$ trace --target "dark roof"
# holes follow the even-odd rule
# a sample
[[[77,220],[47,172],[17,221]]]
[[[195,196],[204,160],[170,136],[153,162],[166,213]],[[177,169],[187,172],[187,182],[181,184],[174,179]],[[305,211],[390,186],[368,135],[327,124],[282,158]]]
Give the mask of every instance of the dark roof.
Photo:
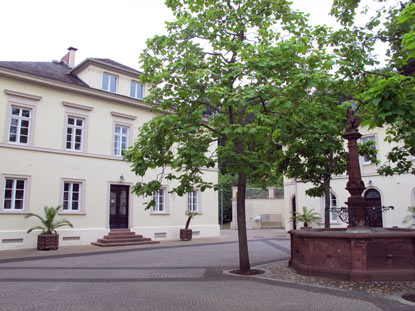
[[[105,63],[111,66],[113,66],[121,68],[125,70],[132,71],[138,74],[143,74],[135,69],[119,63],[110,59],[106,58],[88,58],[91,60],[96,60],[96,61]]]
[[[89,86],[77,77],[69,74],[71,68],[64,63],[56,62],[36,62],[14,61],[0,61],[0,67],[2,67],[18,71],[37,76],[71,84],[75,85],[80,86],[88,87]]]

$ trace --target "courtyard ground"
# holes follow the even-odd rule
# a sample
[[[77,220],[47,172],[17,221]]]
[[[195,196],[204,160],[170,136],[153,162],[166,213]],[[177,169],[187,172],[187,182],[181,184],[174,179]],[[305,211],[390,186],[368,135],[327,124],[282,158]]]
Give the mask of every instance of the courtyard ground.
[[[399,299],[399,295],[384,295],[374,294],[358,288],[339,288],[317,279],[308,283],[305,279],[283,276],[292,272],[285,266],[290,254],[288,234],[281,230],[249,230],[248,234],[251,265],[263,267],[268,271],[266,275],[251,277],[229,275],[223,271],[238,268],[238,248],[236,231],[224,230],[219,238],[195,239],[191,241],[163,241],[159,245],[103,248],[92,246],[73,246],[61,247],[58,251],[40,252],[34,249],[6,251],[0,251],[0,310],[266,310],[415,310],[415,304]]]

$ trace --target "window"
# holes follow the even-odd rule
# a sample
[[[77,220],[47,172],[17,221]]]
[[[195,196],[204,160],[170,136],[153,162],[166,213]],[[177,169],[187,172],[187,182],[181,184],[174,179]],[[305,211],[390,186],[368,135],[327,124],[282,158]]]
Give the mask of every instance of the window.
[[[81,193],[82,188],[82,184],[78,182],[71,182],[65,181],[64,183],[63,196],[63,211],[80,211]]]
[[[4,141],[13,144],[18,144],[33,145],[34,141],[34,135],[36,116],[36,110],[38,102],[40,101],[42,97],[5,89],[4,91],[7,96],[7,121],[3,123],[5,124],[4,133]]]
[[[361,140],[362,143],[366,143],[368,141],[375,141],[376,143],[376,139],[374,135],[370,136],[362,137]],[[364,155],[362,162],[364,164],[371,164],[372,162],[365,156]]]
[[[141,83],[135,81],[131,81],[130,90],[130,96],[138,99],[142,99],[143,93],[143,87]]]
[[[117,89],[117,79],[119,79],[115,76],[110,74],[104,73],[103,76],[102,88],[103,90],[111,92],[116,93]]]
[[[4,202],[3,206],[4,210],[17,211],[23,211],[24,209],[25,198],[26,180],[18,178],[6,178],[5,181],[4,198]]]
[[[337,208],[337,200],[336,196],[332,193],[330,193],[330,222],[337,222],[338,220],[337,212],[336,210],[332,210]]]
[[[156,203],[153,209],[153,212],[166,212],[166,189],[164,188],[159,189],[161,190],[155,191],[153,193],[153,200],[155,200],[155,204]]]
[[[199,192],[198,190],[194,190],[194,191],[188,193],[188,210],[192,212],[198,212],[199,210]]]
[[[10,121],[9,136],[9,142],[21,143],[26,144],[29,142],[29,133],[31,117],[31,109],[23,108],[15,106],[12,106],[11,109]]]
[[[125,126],[117,125],[115,125],[114,134],[114,155],[118,156],[122,156],[123,155],[123,151],[128,149],[129,135],[129,127]]]
[[[76,151],[82,151],[83,137],[85,120],[81,118],[70,116],[68,116],[67,119],[66,142],[66,149]]]

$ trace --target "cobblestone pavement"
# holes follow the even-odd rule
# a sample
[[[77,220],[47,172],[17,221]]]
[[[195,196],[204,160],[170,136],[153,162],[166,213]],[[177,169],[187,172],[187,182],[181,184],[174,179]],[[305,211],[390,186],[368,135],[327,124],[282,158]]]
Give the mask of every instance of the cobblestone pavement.
[[[265,275],[266,277],[300,283],[305,283],[341,289],[359,291],[363,291],[384,296],[395,296],[400,295],[403,293],[415,293],[415,281],[389,281],[361,282],[353,281],[337,280],[321,277],[305,276],[296,274],[294,270],[288,267],[288,261],[281,261],[283,262],[274,263],[261,266],[261,269],[264,269],[269,272]],[[415,310],[415,303],[414,308]]]
[[[379,296],[357,291],[345,291],[269,279],[226,275],[222,271],[238,267],[238,246],[236,241],[231,239],[219,239],[215,241],[170,244],[157,247],[102,250],[84,253],[70,252],[36,256],[32,255],[11,257],[4,254],[0,262],[0,310],[103,310],[283,310],[366,310],[414,310],[415,306]],[[287,261],[289,254],[289,239],[268,233],[250,237],[249,246],[251,265],[262,265],[277,261]]]

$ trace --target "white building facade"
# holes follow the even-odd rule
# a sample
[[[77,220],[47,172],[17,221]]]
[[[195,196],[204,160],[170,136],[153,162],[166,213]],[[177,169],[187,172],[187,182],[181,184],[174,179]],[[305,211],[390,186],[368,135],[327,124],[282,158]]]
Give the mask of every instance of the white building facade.
[[[404,217],[408,215],[408,206],[415,206],[415,176],[411,174],[394,175],[389,177],[381,176],[377,173],[377,166],[364,157],[360,157],[360,164],[362,179],[366,187],[363,196],[375,206],[393,206],[394,210],[389,210],[383,213],[378,225],[385,227],[399,226],[400,227],[407,227],[402,222]],[[324,197],[310,197],[306,195],[305,191],[313,186],[308,183],[300,183],[290,179],[285,179],[284,186],[285,199],[284,206],[286,215],[291,215],[294,210],[301,212],[303,205],[318,212],[324,220]],[[391,149],[392,145],[384,141],[386,134],[384,129],[378,128],[371,130],[361,127],[362,141],[371,140],[375,141],[378,152],[377,156],[381,163],[386,162],[386,156]],[[345,203],[350,195],[345,188],[348,180],[347,174],[339,176],[334,176],[331,182],[331,196],[330,200],[332,208],[348,207]],[[347,224],[341,221],[336,213],[330,213],[330,225],[333,229],[347,226]],[[289,221],[288,216],[285,225],[286,230],[298,229],[303,225],[294,223]],[[323,226],[324,221],[319,224],[313,224],[314,227],[319,226]]]
[[[157,202],[153,210],[144,210],[144,203],[150,199],[139,197],[131,193],[131,187],[139,180],[122,156],[123,151],[132,145],[141,125],[156,115],[150,111],[150,106],[142,100],[148,88],[139,82],[140,72],[108,59],[87,59],[72,69],[76,49],[71,49],[62,62],[0,62],[0,203],[0,250],[35,247],[38,230],[26,235],[26,230],[38,224],[34,218],[27,219],[23,218],[29,212],[42,214],[44,206],[62,206],[59,218],[67,218],[75,227],[59,229],[61,245],[88,244],[104,236],[112,228],[126,228],[154,239],[175,239],[179,237],[179,229],[183,228],[186,220],[185,211],[189,209],[201,213],[190,223],[196,237],[219,236],[217,193],[212,190],[201,192],[197,189],[187,195],[180,197],[167,193],[175,185],[165,181],[162,190],[153,195]],[[218,169],[205,169],[202,176],[209,182],[217,183]],[[153,171],[144,177],[149,180],[156,176],[157,171]]]

